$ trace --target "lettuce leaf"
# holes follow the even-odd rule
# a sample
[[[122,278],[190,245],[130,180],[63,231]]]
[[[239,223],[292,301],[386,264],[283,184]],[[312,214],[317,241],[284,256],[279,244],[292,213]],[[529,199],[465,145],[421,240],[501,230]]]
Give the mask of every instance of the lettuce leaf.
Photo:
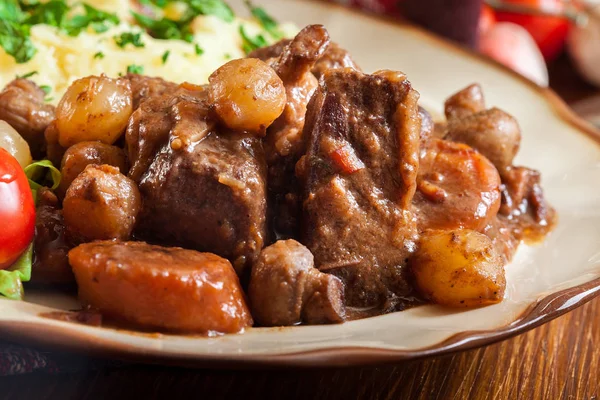
[[[42,160],[40,161],[36,161],[28,165],[24,170],[29,182],[30,187],[32,191],[35,203],[37,206],[37,191],[44,186],[49,186],[53,191],[59,186],[61,178],[61,172],[48,160]]]
[[[0,270],[0,295],[13,300],[22,300],[24,294],[22,282],[29,282],[31,275],[33,252],[33,244],[30,244],[28,248],[12,266],[4,270]]]

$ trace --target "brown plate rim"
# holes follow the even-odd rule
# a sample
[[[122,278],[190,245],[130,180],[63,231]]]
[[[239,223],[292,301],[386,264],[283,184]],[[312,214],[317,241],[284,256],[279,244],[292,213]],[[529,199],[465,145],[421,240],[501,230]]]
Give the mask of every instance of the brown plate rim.
[[[170,364],[185,366],[220,368],[247,368],[253,366],[269,367],[282,366],[307,367],[334,367],[389,363],[443,355],[491,344],[525,332],[560,316],[584,304],[600,294],[600,277],[583,284],[553,293],[533,303],[513,322],[497,329],[481,331],[466,331],[455,334],[443,341],[428,347],[412,350],[391,349],[357,346],[328,348],[288,353],[230,356],[166,353],[156,349],[144,350],[119,342],[101,338],[91,333],[76,332],[63,325],[48,326],[40,322],[14,321],[0,321],[0,333],[5,337],[17,342],[43,345],[65,350],[77,349],[90,355],[153,363]],[[428,41],[470,58],[474,58],[519,80],[537,92],[553,109],[559,117],[600,144],[600,131],[576,115],[551,89],[540,86],[505,66],[476,52],[447,41],[412,24],[383,16],[363,13],[343,5],[332,3],[324,3],[317,0],[301,0],[345,13],[362,16],[395,27],[401,26],[412,31]],[[45,335],[34,334],[40,331]],[[65,339],[72,340],[65,344]]]

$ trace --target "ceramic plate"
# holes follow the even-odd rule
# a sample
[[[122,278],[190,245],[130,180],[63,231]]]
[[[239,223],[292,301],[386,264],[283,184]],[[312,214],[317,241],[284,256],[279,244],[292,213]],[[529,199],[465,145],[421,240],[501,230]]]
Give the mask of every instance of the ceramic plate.
[[[0,332],[14,339],[113,356],[143,358],[177,363],[237,366],[249,364],[310,365],[342,365],[399,360],[441,354],[487,344],[539,325],[591,299],[600,289],[600,150],[597,132],[575,117],[553,93],[537,86],[492,62],[439,40],[415,28],[356,13],[345,8],[315,2],[260,0],[262,4],[279,19],[296,22],[300,26],[313,23],[325,24],[333,39],[347,48],[366,72],[384,68],[404,71],[421,95],[423,105],[441,113],[444,99],[453,92],[473,82],[483,85],[488,104],[506,110],[518,119],[523,131],[522,148],[516,162],[541,170],[548,200],[557,208],[560,218],[558,226],[542,245],[531,247],[522,246],[511,264],[506,267],[508,283],[505,300],[498,305],[472,310],[450,310],[431,305],[418,307],[402,312],[337,325],[250,329],[244,334],[211,338],[140,334],[115,329],[85,326],[41,317],[39,313],[77,308],[76,299],[65,294],[28,291],[24,303],[0,299]]]

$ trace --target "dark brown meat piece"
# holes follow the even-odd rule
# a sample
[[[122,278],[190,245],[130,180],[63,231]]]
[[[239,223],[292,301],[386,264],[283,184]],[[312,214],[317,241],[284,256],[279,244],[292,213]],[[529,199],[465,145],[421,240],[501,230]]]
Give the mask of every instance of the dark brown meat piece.
[[[449,121],[455,118],[463,118],[475,113],[477,113],[485,110],[485,102],[482,90],[479,84],[473,84],[450,96],[445,102],[445,115],[448,121]]]
[[[500,213],[505,216],[511,218],[516,218],[528,215],[532,218],[535,223],[542,226],[550,225],[553,221],[554,215],[554,211],[547,203],[544,198],[542,188],[540,182],[541,176],[538,171],[524,167],[518,167],[512,166],[502,172],[502,204],[500,209]]]
[[[321,80],[320,85],[309,106],[305,130],[308,140],[308,148],[305,160],[307,175],[303,207],[304,213],[303,241],[315,256],[315,262],[320,270],[340,277],[345,282],[347,305],[362,307],[381,307],[385,312],[402,306],[400,297],[408,295],[412,287],[406,280],[406,260],[415,248],[416,224],[411,205],[416,186],[420,125],[417,102],[419,97],[403,74],[386,71],[373,75],[366,75],[350,69],[328,71]]]
[[[87,165],[100,165],[105,164],[117,167],[122,174],[127,174],[127,162],[125,154],[121,148],[96,141],[87,141],[78,143],[68,148],[63,157],[61,164],[61,181],[56,193],[62,199],[70,185],[77,176],[84,170]]]
[[[467,144],[488,158],[496,167],[500,171],[511,165],[520,147],[521,134],[519,126],[517,122],[512,116],[505,112],[496,108],[483,111],[460,118],[453,118],[448,122],[446,135],[444,139]]]
[[[168,142],[170,129],[174,123],[170,110],[173,105],[180,101],[182,96],[170,95],[165,95],[148,99],[135,110],[129,120],[125,135],[126,147],[130,169],[128,175],[130,178],[139,183],[143,173],[147,170],[160,148]]]
[[[362,71],[353,59],[348,51],[342,48],[336,42],[331,42],[320,58],[316,62],[311,71],[318,78],[323,75],[326,70],[333,69],[351,68],[358,71]],[[257,49],[251,52],[247,57],[254,58],[258,58],[264,61],[280,57],[286,47],[291,41],[291,39],[283,39],[273,45]]]
[[[258,257],[266,236],[266,165],[260,140],[251,135],[227,131],[221,127],[217,127],[211,113],[206,91],[180,89],[176,94],[144,102],[131,118],[126,137],[132,167],[128,176],[138,182],[143,201],[137,235],[148,240],[156,240],[198,250],[214,252],[231,260],[239,274]]]
[[[66,149],[59,144],[58,140],[59,134],[55,121],[52,121],[48,126],[44,132],[44,136],[46,144],[46,157],[51,161],[54,166],[60,166],[63,157]]]
[[[282,114],[269,128],[264,142],[264,146],[268,169],[269,192],[272,198],[275,230],[284,237],[293,237],[297,235],[300,210],[298,191],[298,184],[295,177],[295,164],[304,153],[306,145],[303,135],[304,122],[307,105],[318,84],[311,70],[325,50],[329,43],[329,36],[326,30],[320,25],[313,25],[305,28],[291,41],[283,48],[279,58],[272,60],[272,66],[282,80],[286,88],[287,104]]]
[[[234,333],[252,325],[252,320],[238,279],[230,263],[226,260],[213,254],[178,248],[169,248],[138,242],[97,241],[79,246],[69,252],[69,259],[79,287],[79,298],[85,304],[97,309],[104,315],[148,328],[161,330],[210,334],[215,332]]]
[[[317,61],[312,70],[317,79],[324,75],[325,72],[331,69],[339,69],[350,68],[358,71],[362,71],[360,67],[355,62],[348,51],[342,48],[336,42],[331,42],[321,57]]]
[[[167,81],[159,77],[152,77],[136,74],[127,73],[126,78],[130,81],[133,98],[133,110],[137,109],[143,101],[160,96],[164,94],[174,93],[178,89],[179,85],[175,83]]]
[[[4,120],[8,123],[28,142],[32,155],[33,159],[41,159],[44,153],[45,146],[44,135],[45,130],[54,118],[55,109],[52,105],[44,103],[45,92],[32,81],[25,79],[15,79],[6,86],[0,94],[0,120]]]
[[[308,324],[338,323],[343,321],[345,317],[343,282],[335,276],[321,272],[315,268],[313,256],[306,247],[294,240],[282,240],[264,249],[252,269],[248,292],[253,316],[258,324],[265,326],[286,326],[295,325],[301,322]]]
[[[36,209],[36,234],[34,242],[34,263],[32,267],[32,282],[42,284],[66,284],[74,282],[74,277],[71,269],[68,263],[68,252],[70,248],[65,238],[65,227],[62,212],[59,208],[58,200],[49,189],[43,188],[38,193],[39,204]]]
[[[256,49],[249,53],[248,56],[250,58],[257,58],[263,61],[268,61],[273,58],[279,58],[285,49],[289,44],[293,40],[289,39],[283,39],[269,46],[264,47]]]

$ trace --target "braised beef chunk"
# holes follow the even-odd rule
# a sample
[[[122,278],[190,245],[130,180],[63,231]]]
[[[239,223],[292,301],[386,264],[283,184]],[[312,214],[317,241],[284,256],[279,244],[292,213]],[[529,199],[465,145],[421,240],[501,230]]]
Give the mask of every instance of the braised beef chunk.
[[[333,69],[351,68],[359,71],[363,71],[353,59],[349,52],[341,47],[336,42],[331,42],[312,68],[312,72],[316,78],[320,78],[326,70]],[[251,52],[247,57],[254,58],[258,58],[264,61],[280,57],[284,50],[292,40],[288,39],[283,39],[273,45],[257,49]]]
[[[265,326],[286,326],[293,325],[303,322],[309,324],[340,323],[345,319],[344,297],[344,289],[342,281],[332,275],[321,272],[315,268],[313,256],[306,247],[294,240],[281,240],[263,250],[252,270],[248,292],[253,316],[258,324]]]
[[[351,68],[361,72],[361,69],[352,58],[349,52],[341,47],[335,42],[331,42],[321,57],[317,61],[312,70],[313,73],[318,79],[327,71],[331,69],[336,69]]]
[[[311,72],[315,63],[324,52],[329,43],[329,36],[326,30],[320,25],[313,25],[305,28],[291,41],[284,47],[278,59],[272,61],[273,67],[285,85],[287,98],[287,104],[281,116],[268,128],[264,146],[268,166],[269,182],[269,191],[273,201],[274,224],[276,231],[283,236],[290,237],[296,236],[299,223],[299,217],[300,209],[297,190],[298,186],[294,171],[296,162],[305,152],[305,141],[303,137],[303,129],[307,105],[318,84],[317,80]]]
[[[52,162],[54,166],[59,166],[66,151],[66,148],[62,147],[58,141],[59,137],[59,133],[56,127],[56,121],[52,121],[44,131],[44,135],[46,151],[46,158]]]
[[[38,205],[36,211],[36,234],[34,242],[34,259],[32,281],[36,283],[47,284],[62,284],[74,282],[74,277],[68,262],[68,252],[70,248],[65,238],[65,226],[62,211],[59,207],[58,200],[54,194],[47,188],[43,188],[38,193]]]
[[[406,260],[414,249],[416,237],[416,223],[411,204],[415,192],[418,162],[420,123],[417,101],[419,96],[403,74],[386,71],[371,76],[349,69],[328,71],[321,80],[320,85],[309,106],[305,131],[308,142],[306,159],[306,185],[303,206],[304,215],[303,242],[313,252],[318,269],[341,277],[346,286],[347,305],[363,307],[374,306],[390,310],[402,306],[400,297],[408,295],[412,289],[405,277]]]
[[[134,114],[127,132],[127,143],[132,164],[129,176],[138,182],[143,203],[136,235],[142,238],[199,250],[213,252],[231,260],[238,274],[255,260],[263,246],[266,233],[266,166],[260,140],[247,135],[230,132],[216,126],[211,116],[206,91],[180,89],[175,95],[165,96],[161,100],[144,102]]]
[[[293,40],[289,39],[283,39],[271,45],[259,48],[254,50],[248,54],[248,58],[257,58],[263,61],[267,61],[271,59],[280,57],[284,50],[289,44]]]
[[[529,215],[536,224],[545,226],[552,223],[554,211],[546,202],[544,198],[540,182],[541,175],[538,171],[524,167],[516,166],[512,166],[502,172],[503,185],[502,186],[502,205],[500,209],[501,214],[508,217],[517,217]]]
[[[38,159],[42,158],[44,151],[44,132],[47,127],[54,118],[55,109],[53,105],[45,104],[44,99],[46,95],[44,91],[33,82],[26,79],[15,79],[6,86],[0,94],[0,120],[4,120],[8,123],[28,142],[33,158]]]
[[[157,97],[167,93],[173,93],[177,90],[178,86],[176,83],[170,82],[158,77],[150,77],[142,75],[129,73],[125,76],[131,83],[131,88],[133,96],[133,109],[136,110],[143,101]]]
[[[130,118],[125,137],[126,141],[126,146],[130,168],[128,176],[138,183],[143,174],[152,162],[155,155],[160,149],[164,145],[168,142],[169,137],[169,133],[174,123],[170,110],[173,105],[182,100],[182,95],[183,91],[179,91],[179,95],[166,95],[154,97],[145,101],[135,110]]]

